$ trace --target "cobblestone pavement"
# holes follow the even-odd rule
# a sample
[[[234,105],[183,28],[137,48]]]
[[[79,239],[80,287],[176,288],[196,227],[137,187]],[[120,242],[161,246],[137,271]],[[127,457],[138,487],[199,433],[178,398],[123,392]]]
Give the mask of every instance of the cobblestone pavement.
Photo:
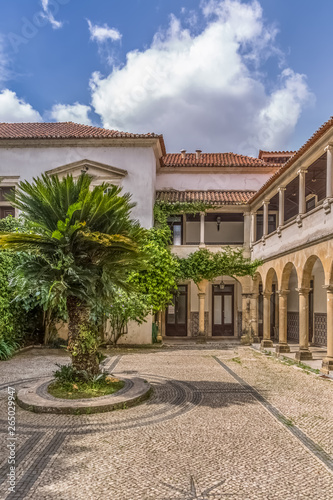
[[[333,385],[331,381],[282,364],[247,347],[226,347],[215,345],[191,348],[182,346],[154,351],[146,350],[112,357],[113,373],[120,375],[134,373],[148,380],[155,389],[152,398],[139,406],[106,414],[78,416],[35,414],[17,408],[16,493],[7,495],[7,391],[8,386],[25,387],[44,376],[49,376],[55,368],[55,363],[65,363],[68,359],[59,351],[28,351],[0,365],[0,498],[19,499],[79,500],[83,499],[142,500],[205,500],[230,498],[239,499],[299,499],[326,500],[333,498]]]

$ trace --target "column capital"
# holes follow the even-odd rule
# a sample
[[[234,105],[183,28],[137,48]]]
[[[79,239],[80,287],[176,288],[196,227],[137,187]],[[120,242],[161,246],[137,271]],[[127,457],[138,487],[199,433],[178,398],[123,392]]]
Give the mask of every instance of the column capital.
[[[201,217],[202,216],[205,216],[207,214],[204,212],[200,212]]]
[[[270,201],[270,199],[264,199],[262,205],[269,205]]]
[[[309,170],[305,167],[300,167],[297,171],[297,175],[306,174],[308,171]]]
[[[270,298],[272,294],[272,292],[268,292],[266,291],[264,292],[263,293],[263,297],[267,299],[271,299]]]
[[[333,286],[332,284],[330,285],[323,285],[322,288],[323,288],[328,292],[326,293],[330,293],[333,294]]]
[[[278,294],[280,297],[284,297],[288,296],[288,295],[290,292],[290,290],[278,290]]]
[[[278,187],[278,192],[281,193],[279,192],[284,192],[286,189],[286,187],[282,186],[280,187]]]
[[[324,149],[325,152],[329,151],[333,151],[333,143],[328,143],[328,144]]]
[[[311,290],[311,288],[302,287],[300,288],[295,288],[295,289],[299,294],[300,295],[308,295]]]

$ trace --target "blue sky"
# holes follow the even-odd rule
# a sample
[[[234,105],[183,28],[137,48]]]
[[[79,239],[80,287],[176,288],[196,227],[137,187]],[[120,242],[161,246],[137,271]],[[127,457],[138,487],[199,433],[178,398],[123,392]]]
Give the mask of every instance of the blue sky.
[[[272,0],[249,1],[241,0],[183,0],[129,0],[125,2],[106,0],[14,0],[0,4],[0,121],[71,120],[130,131],[163,133],[169,150],[176,151],[184,147],[190,150],[201,148],[206,151],[232,151],[256,155],[259,148],[280,149],[297,149],[332,113],[332,97],[331,24],[333,6],[331,2]]]

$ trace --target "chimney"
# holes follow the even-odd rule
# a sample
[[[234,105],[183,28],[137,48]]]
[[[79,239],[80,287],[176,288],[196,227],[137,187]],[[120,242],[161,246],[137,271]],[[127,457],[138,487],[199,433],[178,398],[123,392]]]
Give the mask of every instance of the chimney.
[[[185,159],[186,157],[186,151],[187,150],[183,149],[179,152],[181,152],[182,159]]]
[[[202,150],[198,149],[196,151],[196,160],[199,160],[201,157]]]

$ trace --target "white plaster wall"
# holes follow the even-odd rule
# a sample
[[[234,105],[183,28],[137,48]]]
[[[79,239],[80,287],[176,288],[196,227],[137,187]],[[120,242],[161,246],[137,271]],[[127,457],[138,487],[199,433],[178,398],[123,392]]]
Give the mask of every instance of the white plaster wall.
[[[244,239],[244,222],[222,222],[220,225],[220,231],[217,230],[217,226],[216,222],[205,222],[205,240],[207,244],[212,243],[216,243],[220,242],[224,244],[232,243],[237,242],[242,242]]]
[[[165,189],[188,190],[257,190],[271,177],[272,173],[239,173],[235,174],[229,173],[188,173],[158,173],[156,179],[156,189],[159,190]]]
[[[152,330],[153,316],[149,316],[146,318],[146,322],[140,325],[133,321],[129,322],[128,327],[128,334],[121,337],[118,343],[127,345],[140,344],[152,344]]]
[[[199,248],[199,245],[188,245],[186,246],[171,246],[171,251],[176,255],[181,258],[183,258],[187,257],[192,253],[196,252]],[[216,253],[220,251],[223,251],[224,247],[223,245],[206,245],[205,248],[214,253]],[[234,249],[243,248],[243,246],[241,245],[235,245],[231,247]]]
[[[0,148],[0,175],[19,175],[21,179],[32,180],[32,178],[48,170],[84,159],[95,161],[129,171],[127,176],[121,182],[124,192],[132,193],[132,200],[138,204],[133,210],[133,217],[138,219],[144,227],[151,227],[153,222],[153,207],[155,196],[156,161],[152,148],[122,147],[61,147],[55,148],[50,147],[46,148]]]
[[[324,270],[320,261],[318,259],[314,265],[312,274],[314,281],[314,290],[313,294],[314,298],[314,313],[326,313],[327,311],[326,305],[327,299],[326,294],[327,296],[326,290],[322,287],[325,283]]]
[[[133,321],[129,322],[128,327],[128,333],[120,338],[118,343],[121,344],[131,345],[136,344],[152,344],[152,330],[153,316],[149,316],[146,318],[146,322],[140,325]],[[58,335],[61,339],[68,340],[68,323],[62,323],[57,325]]]
[[[330,213],[326,214],[322,206],[320,206],[309,213],[302,216],[302,226],[298,228],[298,224],[294,221],[283,227],[280,236],[275,232],[266,237],[264,245],[261,241],[257,242],[253,246],[253,259],[265,259],[279,255],[282,252],[290,251],[302,245],[323,237],[333,234],[333,208]]]
[[[186,222],[186,242],[191,242],[192,244],[200,241],[200,222]]]

